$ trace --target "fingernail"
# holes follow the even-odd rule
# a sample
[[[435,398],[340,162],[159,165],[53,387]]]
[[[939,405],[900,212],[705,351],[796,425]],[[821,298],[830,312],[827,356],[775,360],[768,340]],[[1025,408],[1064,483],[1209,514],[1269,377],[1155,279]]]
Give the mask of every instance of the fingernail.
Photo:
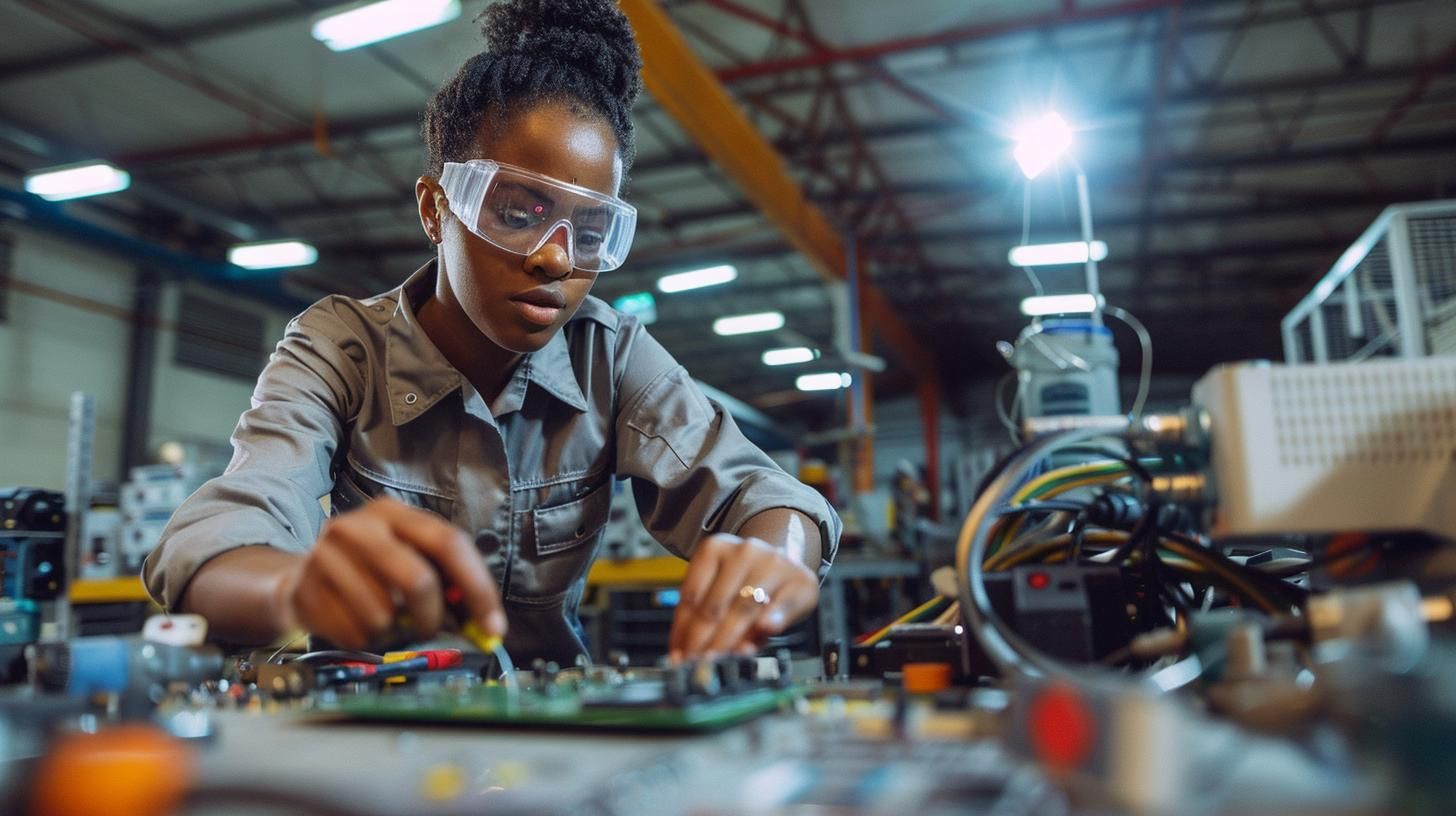
[[[781,610],[775,610],[767,615],[767,624],[772,627],[782,627],[785,622],[785,613]]]
[[[489,631],[498,636],[502,636],[506,633],[507,625],[506,617],[503,612],[499,610],[495,610],[488,615],[486,624]]]
[[[678,650],[674,650],[669,653],[669,661],[674,664],[682,662],[682,653]]]

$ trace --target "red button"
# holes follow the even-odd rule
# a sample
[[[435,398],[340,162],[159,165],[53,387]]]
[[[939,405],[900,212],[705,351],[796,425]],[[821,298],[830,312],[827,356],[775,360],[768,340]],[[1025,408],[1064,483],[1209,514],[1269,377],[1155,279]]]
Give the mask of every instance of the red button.
[[[1067,770],[1077,767],[1091,754],[1094,744],[1096,727],[1093,715],[1082,696],[1074,687],[1064,684],[1053,684],[1041,691],[1031,705],[1028,720],[1031,742],[1039,759],[1052,768]]]
[[[1030,588],[1036,590],[1041,590],[1045,589],[1050,585],[1051,581],[1050,575],[1043,571],[1033,571],[1027,577],[1027,583]]]

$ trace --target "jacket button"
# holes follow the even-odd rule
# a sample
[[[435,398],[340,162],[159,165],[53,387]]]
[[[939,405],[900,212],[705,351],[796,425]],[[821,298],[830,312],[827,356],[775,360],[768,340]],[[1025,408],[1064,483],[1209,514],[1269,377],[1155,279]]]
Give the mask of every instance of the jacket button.
[[[406,394],[404,398],[405,403],[411,405],[415,404],[417,401],[417,395],[412,392]]]

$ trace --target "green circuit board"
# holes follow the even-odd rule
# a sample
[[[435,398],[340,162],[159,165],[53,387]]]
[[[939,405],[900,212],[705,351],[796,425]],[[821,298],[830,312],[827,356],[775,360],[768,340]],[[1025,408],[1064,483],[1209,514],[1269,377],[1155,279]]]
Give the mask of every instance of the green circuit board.
[[[513,689],[499,685],[484,685],[464,690],[426,689],[344,696],[315,704],[315,712],[348,720],[406,723],[445,723],[516,727],[684,732],[721,730],[790,705],[800,692],[794,688],[757,687],[674,703],[637,697],[611,689],[578,690],[560,686],[545,693],[532,689]]]

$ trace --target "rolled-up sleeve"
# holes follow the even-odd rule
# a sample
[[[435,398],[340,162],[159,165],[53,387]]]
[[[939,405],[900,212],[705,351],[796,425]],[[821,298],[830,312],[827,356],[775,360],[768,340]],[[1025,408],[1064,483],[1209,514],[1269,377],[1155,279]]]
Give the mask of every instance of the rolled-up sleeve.
[[[332,490],[332,461],[348,416],[352,416],[365,387],[365,349],[325,300],[292,321],[256,384],[249,410],[242,415],[232,435],[233,457],[224,474],[207,482],[179,506],[144,564],[143,575],[149,594],[166,609],[176,609],[190,580],[201,566],[223,552],[243,546],[263,545],[301,552],[311,546],[324,520],[320,499]]]
[[[726,410],[706,397],[687,373],[655,339],[635,325],[620,342],[626,346],[616,422],[617,474],[631,478],[634,497],[646,529],[669,550],[688,559],[705,535],[721,532],[736,534],[749,519],[769,509],[788,508],[810,517],[819,529],[822,543],[819,575],[822,581],[832,563],[842,528],[840,519],[824,497],[787,474],[744,435]]]

